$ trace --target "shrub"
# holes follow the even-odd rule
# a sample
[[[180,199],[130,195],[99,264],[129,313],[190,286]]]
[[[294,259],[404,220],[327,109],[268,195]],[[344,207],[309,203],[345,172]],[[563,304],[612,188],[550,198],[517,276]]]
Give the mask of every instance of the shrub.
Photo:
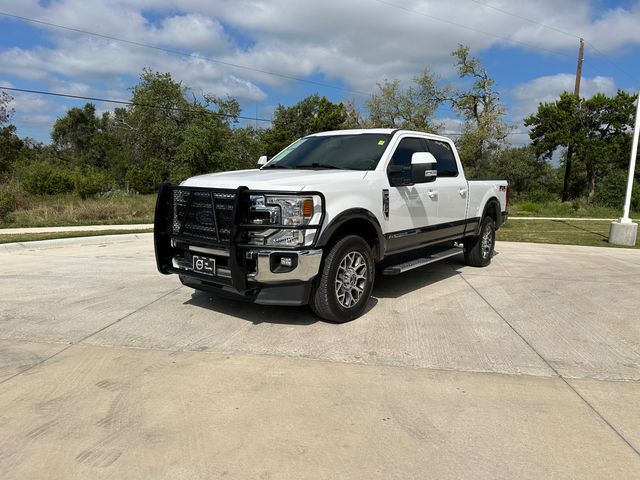
[[[620,170],[609,173],[600,184],[597,188],[594,197],[594,204],[601,206],[613,208],[621,210],[624,204],[627,182],[628,181],[627,172]],[[634,181],[634,184],[631,205],[634,211],[638,211],[640,199],[640,184]]]
[[[113,182],[110,176],[106,172],[95,169],[89,169],[85,171],[78,170],[74,171],[74,188],[76,193],[83,199],[110,191],[111,190]]]
[[[140,167],[134,166],[126,173],[126,181],[128,184],[129,188],[141,194],[156,193],[162,181],[162,178],[161,174],[150,166]]]
[[[4,221],[8,216],[16,207],[16,201],[15,197],[11,192],[4,190],[0,190],[0,221]]]
[[[537,213],[541,210],[541,205],[537,203],[533,202],[524,202],[520,205],[520,209],[524,212],[533,213]]]
[[[540,189],[536,190],[530,192],[526,194],[525,198],[531,202],[531,203],[544,204],[552,202],[558,200],[557,195],[549,191]]]
[[[73,177],[71,173],[49,162],[44,161],[34,164],[26,168],[24,172],[23,185],[26,191],[32,194],[39,195],[53,195],[67,193],[72,191],[74,186]]]

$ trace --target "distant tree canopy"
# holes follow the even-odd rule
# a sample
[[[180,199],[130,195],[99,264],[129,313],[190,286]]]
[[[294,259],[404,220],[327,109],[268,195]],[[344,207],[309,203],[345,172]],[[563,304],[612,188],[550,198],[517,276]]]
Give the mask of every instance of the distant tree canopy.
[[[525,119],[525,125],[531,127],[531,137],[536,154],[550,160],[559,147],[572,147],[575,153],[574,158],[582,169],[576,172],[577,177],[584,171],[584,179],[572,178],[573,185],[572,190],[573,196],[580,196],[586,191],[587,202],[592,203],[595,197],[597,184],[613,171],[626,168],[630,146],[630,133],[634,119],[634,98],[620,89],[614,96],[610,97],[600,93],[589,99],[582,99],[565,91],[556,102],[540,104],[536,113]]]
[[[438,87],[438,81],[426,68],[421,75],[413,77],[411,84],[403,89],[399,80],[386,80],[382,83],[377,83],[378,91],[372,94],[365,104],[369,114],[366,126],[382,128],[397,128],[418,130],[435,133],[441,128],[441,124],[437,123],[434,119],[437,109],[444,101],[448,94],[448,87]]]
[[[265,154],[272,156],[300,137],[318,132],[335,130],[345,128],[348,117],[347,109],[343,103],[334,103],[323,96],[314,94],[289,107],[278,105],[275,110],[271,127],[265,130],[261,136],[265,149]]]
[[[464,124],[458,142],[459,151],[463,162],[469,171],[469,176],[483,176],[486,161],[494,154],[498,154],[505,145],[509,129],[504,120],[506,109],[501,103],[498,93],[494,89],[495,82],[490,76],[478,57],[470,56],[469,47],[460,45],[451,55],[457,60],[457,66],[459,77],[463,79],[468,78],[472,80],[472,84],[468,90],[454,90],[451,101],[454,107],[464,119]]]

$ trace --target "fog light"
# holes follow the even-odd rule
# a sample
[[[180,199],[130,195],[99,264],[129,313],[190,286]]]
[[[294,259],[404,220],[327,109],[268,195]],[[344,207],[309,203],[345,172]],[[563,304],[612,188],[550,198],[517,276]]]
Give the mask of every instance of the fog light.
[[[293,271],[298,265],[298,258],[297,254],[287,253],[283,253],[275,252],[270,255],[270,268],[271,272],[276,273],[285,273]]]

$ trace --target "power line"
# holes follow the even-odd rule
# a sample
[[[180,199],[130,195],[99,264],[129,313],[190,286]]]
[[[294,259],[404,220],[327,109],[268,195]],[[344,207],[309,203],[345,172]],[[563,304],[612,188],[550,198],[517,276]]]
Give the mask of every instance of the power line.
[[[470,1],[488,8],[513,17],[521,19],[526,21],[543,27],[547,29],[552,30],[557,32],[577,39],[581,38],[580,36],[575,34],[530,18],[511,12],[478,0],[468,0]]]
[[[410,13],[419,15],[454,26],[472,31],[483,35],[500,39],[508,42],[522,45],[532,49],[543,51],[559,56],[567,58],[572,58],[569,54],[564,53],[520,41],[507,37],[492,33],[446,19],[402,6],[394,3],[383,0],[372,0],[379,3]]]
[[[327,84],[311,80],[249,66],[230,62],[211,57],[203,56],[148,44],[90,31],[44,21],[0,11],[0,16],[11,18],[27,22],[65,30],[91,36],[123,43],[139,47],[151,49],[179,56],[201,60],[205,60],[209,62],[243,70],[255,72],[326,88],[343,91],[361,96],[370,96],[367,93],[335,85]]]
[[[556,32],[577,39],[583,38],[583,36],[564,30],[530,18],[492,5],[479,0],[468,0],[470,1],[506,15],[514,17]],[[635,80],[632,75],[617,64],[608,59],[603,52],[598,49],[593,43],[587,40],[584,40],[586,44],[590,46],[592,50],[601,55],[604,60],[630,78]]]
[[[4,90],[23,93],[27,93],[67,98],[87,100],[92,101],[109,103],[155,109],[167,111],[189,112],[198,113],[204,113],[229,118],[234,118],[253,121],[270,122],[273,120],[254,117],[238,116],[230,114],[226,114],[209,110],[199,110],[176,107],[167,107],[159,105],[142,104],[128,101],[68,94],[56,92],[52,92],[21,88],[0,86],[0,90]],[[29,125],[45,125],[51,123],[56,120],[49,122],[31,122],[27,121],[19,123]],[[507,133],[507,135],[529,135],[529,132],[512,131]],[[454,136],[460,136],[463,132],[444,132],[445,135]]]
[[[606,61],[611,65],[618,69],[621,73],[625,74],[628,78],[633,80],[636,81],[636,80],[631,74],[621,67],[616,63],[607,58],[603,52],[596,48],[593,44],[587,40],[584,40],[586,44],[590,46],[591,49],[597,53]]]
[[[271,123],[272,119],[267,119],[255,117],[249,117],[238,115],[227,114],[219,112],[215,112],[207,109],[200,110],[176,107],[167,107],[159,105],[154,105],[128,101],[85,96],[62,93],[11,87],[0,86],[0,90],[4,90],[18,92],[52,96],[93,101],[132,106],[155,109],[167,111],[190,112],[195,113],[205,113],[221,117],[254,121],[267,122]]]

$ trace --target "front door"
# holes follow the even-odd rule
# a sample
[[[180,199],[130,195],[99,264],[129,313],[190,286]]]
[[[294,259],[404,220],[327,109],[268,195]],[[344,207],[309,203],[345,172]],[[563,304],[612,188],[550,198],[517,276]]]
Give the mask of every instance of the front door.
[[[389,213],[387,221],[388,251],[407,249],[425,242],[424,235],[428,227],[438,223],[438,193],[435,183],[424,183],[402,186],[391,186],[391,179],[404,179],[405,183],[410,183],[411,177],[411,158],[414,152],[428,152],[424,138],[405,136],[399,139],[387,168],[387,175],[390,181],[389,192]],[[393,172],[394,167],[403,167],[403,172]]]

